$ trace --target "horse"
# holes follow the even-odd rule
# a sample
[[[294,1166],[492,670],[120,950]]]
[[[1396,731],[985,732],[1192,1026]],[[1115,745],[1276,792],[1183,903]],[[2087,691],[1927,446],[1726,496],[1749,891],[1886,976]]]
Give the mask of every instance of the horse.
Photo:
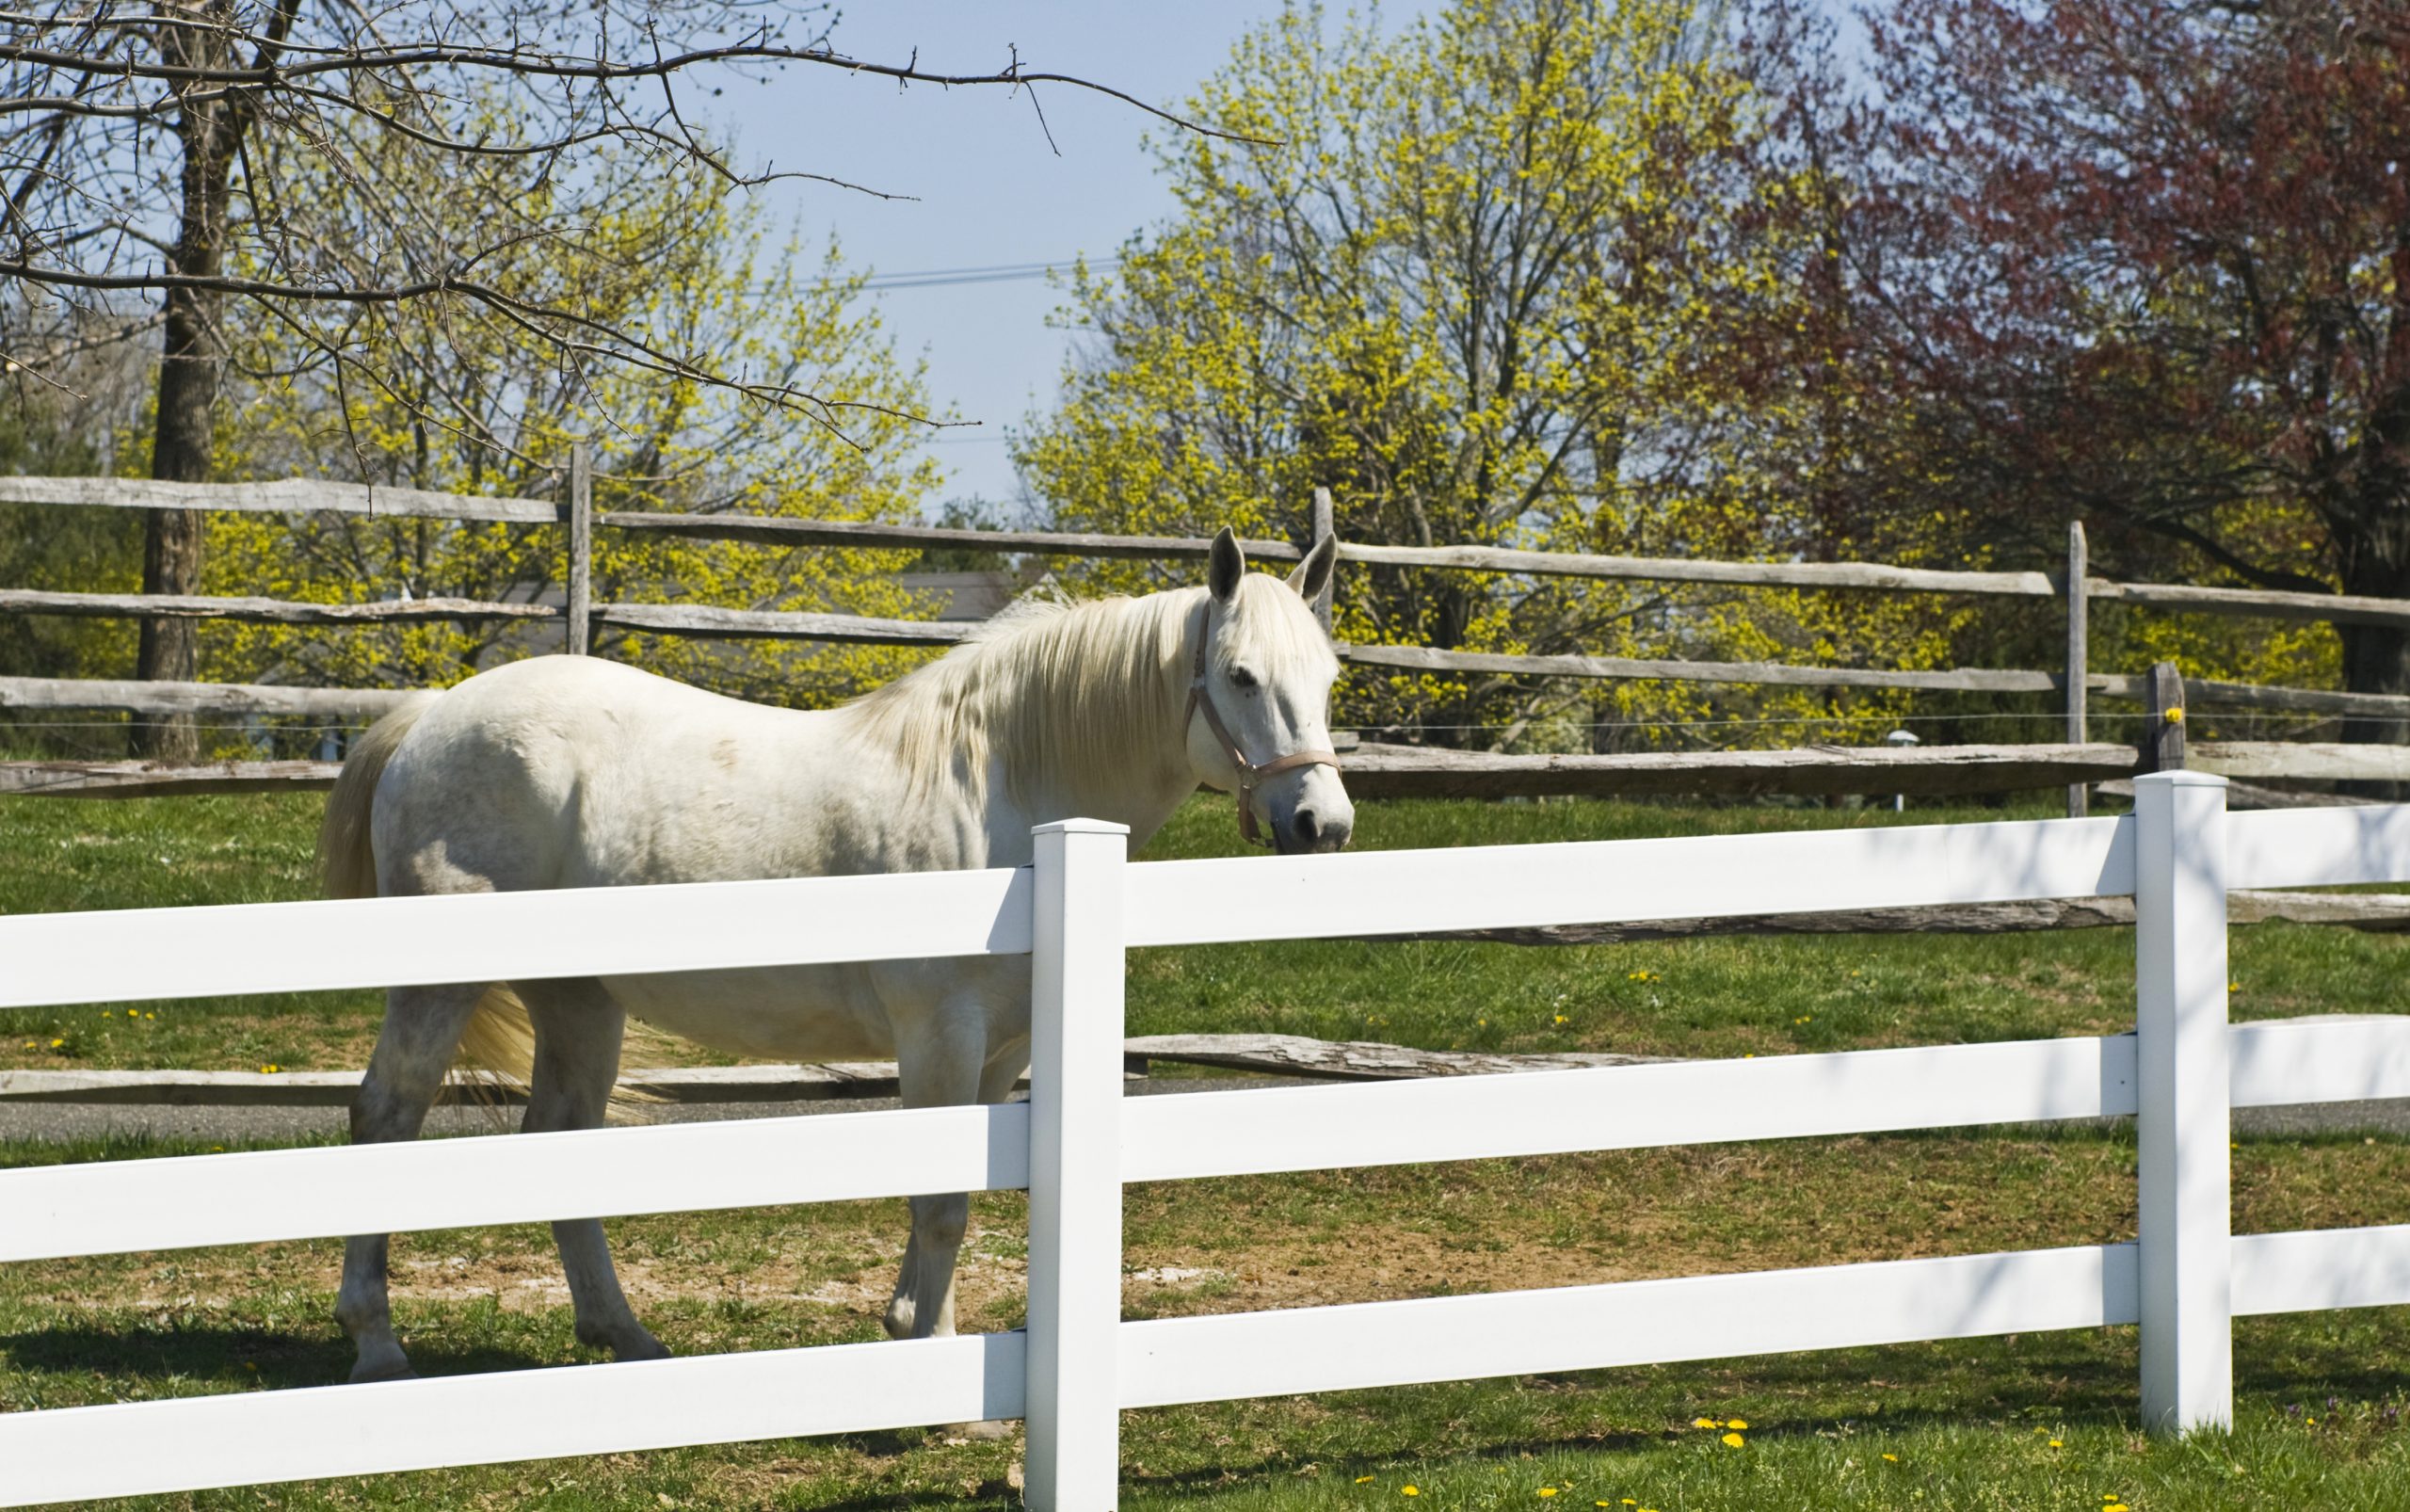
[[[331,794],[318,847],[328,893],[341,898],[1024,866],[1033,861],[1032,826],[1076,815],[1119,822],[1141,845],[1199,785],[1234,794],[1245,833],[1265,827],[1283,854],[1339,851],[1354,822],[1326,724],[1337,657],[1308,605],[1330,578],[1336,541],[1322,538],[1286,581],[1250,571],[1227,527],[1211,543],[1206,584],[1138,597],[1011,609],[939,659],[848,704],[814,713],[752,705],[588,656],[542,656],[498,667],[392,711],[357,742]],[[806,1061],[892,1056],[907,1108],[1002,1102],[1027,1063],[1032,992],[1025,961],[985,957],[394,988],[350,1116],[354,1144],[415,1138],[456,1058],[524,1077],[527,1133],[595,1128],[604,1121],[629,1016],[729,1054]],[[956,1261],[969,1216],[967,1195],[911,1198],[909,1237],[883,1326],[897,1339],[954,1333]],[[580,1341],[628,1361],[667,1355],[627,1305],[598,1219],[554,1223]],[[385,1234],[348,1239],[335,1314],[356,1346],[355,1383],[413,1375],[390,1318]]]

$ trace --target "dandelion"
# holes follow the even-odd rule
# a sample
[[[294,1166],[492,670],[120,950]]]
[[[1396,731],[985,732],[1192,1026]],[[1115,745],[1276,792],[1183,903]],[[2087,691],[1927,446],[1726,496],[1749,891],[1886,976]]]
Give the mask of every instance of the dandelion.
[[[1693,1428],[1707,1429],[1718,1428],[1724,1425],[1716,1420],[1701,1417],[1693,1420],[1692,1424]]]
[[[1569,1021],[1567,1016],[1562,1014],[1554,1015],[1553,1021],[1555,1024],[1561,1025]]]
[[[1543,1487],[1536,1489],[1536,1495],[1543,1498],[1553,1497],[1558,1494],[1558,1488],[1550,1487]]]
[[[1793,1022],[1796,1024],[1804,1024],[1812,1021],[1812,1015],[1802,1015],[1794,1018]]]
[[[1884,1460],[1893,1462],[1898,1462],[1899,1457],[1896,1454],[1885,1453],[1881,1456]]]
[[[55,1050],[62,1048],[64,1044],[63,1038],[54,1038],[50,1043],[50,1048]]]
[[[1737,1432],[1727,1432],[1722,1437],[1721,1441],[1729,1447],[1738,1449],[1745,1444],[1745,1439],[1742,1434]]]
[[[1357,1477],[1355,1481],[1356,1485],[1363,1485],[1373,1483],[1376,1477],[1368,1474],[1363,1476]]]
[[[1401,1494],[1409,1497],[1415,1497],[1420,1495],[1419,1488],[1412,1485],[1406,1485],[1401,1488]]]
[[[2048,1440],[2048,1447],[2054,1449],[2064,1448],[2063,1440],[2053,1438]]]
[[[1737,1418],[1727,1421],[1727,1427],[1736,1430],[1746,1430],[1750,1425],[1746,1421]]]
[[[280,1065],[270,1063],[260,1066],[261,1074],[274,1074],[280,1072],[282,1069]]]

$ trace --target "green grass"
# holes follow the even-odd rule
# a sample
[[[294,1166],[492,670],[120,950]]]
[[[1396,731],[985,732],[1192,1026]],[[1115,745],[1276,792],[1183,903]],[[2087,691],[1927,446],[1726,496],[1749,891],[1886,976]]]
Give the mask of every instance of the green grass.
[[[2410,1508],[2410,1308],[2247,1320],[2237,1327],[2238,1430],[2172,1445],[2136,1432],[2134,1331],[2118,1327],[1129,1413],[1124,1427],[1125,1507],[1426,1507],[1870,1508]],[[1159,1316],[2120,1240],[2132,1236],[2132,1148],[2126,1133],[2081,1129],[1916,1134],[1144,1185],[1128,1193],[1126,1314]],[[1446,942],[1313,942],[1141,953],[1131,966],[1132,1032],[1274,1030],[1450,1048],[1590,1049],[1713,1055],[2116,1031],[2131,1021],[2129,931],[2012,936],[1727,940],[1569,949]],[[329,1241],[0,1266],[0,1410],[327,1383],[343,1377],[349,1353],[330,1317],[340,1247]],[[1006,1507],[1017,1448],[915,1431],[560,1461],[148,1500],[145,1506]],[[611,1226],[623,1274],[645,1319],[681,1353],[872,1339],[905,1226],[893,1201],[627,1219]],[[307,897],[313,799],[233,797],[101,803],[0,801],[0,912]],[[372,994],[321,995],[0,1013],[0,1066],[358,1066],[376,1027]],[[543,1230],[521,1226],[397,1238],[398,1320],[428,1375],[584,1362]],[[2046,815],[2046,809],[1886,812],[1574,802],[1366,804],[1358,843],[1368,847],[1515,843]],[[2234,1152],[2238,1231],[2410,1222],[2410,1142],[2244,1138]],[[2233,935],[2237,1016],[2395,1009],[2404,941],[2341,930],[2260,925]],[[979,1198],[962,1287],[965,1327],[1009,1328],[1020,1320],[1021,1199]],[[0,1145],[0,1166],[185,1153],[212,1147],[125,1140]],[[1238,853],[1227,807],[1202,800],[1182,811],[1149,857]],[[1742,1448],[1692,1422],[1745,1420]]]

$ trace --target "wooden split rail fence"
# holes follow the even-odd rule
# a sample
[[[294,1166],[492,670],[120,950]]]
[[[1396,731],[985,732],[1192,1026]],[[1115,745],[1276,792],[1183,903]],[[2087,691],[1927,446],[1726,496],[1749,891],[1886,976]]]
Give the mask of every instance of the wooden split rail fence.
[[[2174,698],[2151,677],[2091,671],[2087,646],[2090,604],[2113,602],[2168,611],[2410,627],[2410,601],[2108,581],[2091,576],[2081,526],[2072,526],[2065,572],[1945,571],[1864,563],[1760,563],[1636,557],[1472,546],[1408,547],[1340,543],[1342,561],[1439,571],[1702,585],[2063,600],[2067,609],[2066,658],[2063,668],[1890,669],[1567,654],[1521,655],[1390,645],[1342,645],[1340,655],[1356,666],[1410,671],[1939,692],[2058,695],[2065,708],[2065,744],[1896,750],[1821,746],[1801,750],[1521,758],[1367,748],[1350,766],[1350,781],[1367,794],[1758,793],[1976,793],[2066,785],[2076,812],[2089,785],[2150,770],[2170,707],[2410,721],[2410,697],[2195,680]],[[1209,540],[745,516],[595,511],[589,453],[574,447],[562,501],[488,497],[304,480],[217,486],[101,478],[0,478],[0,501],[61,506],[374,516],[565,526],[566,604],[441,599],[335,604],[257,598],[0,590],[0,613],[134,618],[202,618],[329,627],[449,620],[561,621],[565,650],[583,653],[602,628],[700,637],[941,647],[962,639],[970,628],[954,623],[680,603],[594,603],[590,571],[594,529],[792,547],[962,548],[1095,559],[1201,560]],[[0,708],[367,719],[404,696],[387,690],[0,678]],[[120,763],[0,773],[0,791],[100,796],[270,787],[318,780],[292,763],[241,763],[170,775]],[[2385,746],[2278,744],[2199,748],[2206,765],[2240,778],[2403,780],[2410,765]],[[2148,704],[2155,715],[2141,748],[2090,742],[2087,715],[2094,696]],[[1300,548],[1284,540],[1247,540],[1248,552],[1270,561],[1296,560]],[[1330,497],[1315,491],[1315,531],[1332,528]]]

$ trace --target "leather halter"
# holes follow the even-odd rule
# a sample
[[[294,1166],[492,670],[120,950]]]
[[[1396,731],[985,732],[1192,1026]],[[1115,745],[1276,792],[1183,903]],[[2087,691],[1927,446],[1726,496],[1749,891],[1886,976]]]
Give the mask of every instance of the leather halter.
[[[1250,844],[1259,843],[1260,833],[1251,800],[1253,791],[1263,779],[1301,767],[1319,764],[1340,769],[1341,763],[1333,751],[1298,750],[1260,764],[1249,761],[1225,723],[1212,699],[1207,681],[1207,648],[1211,630],[1212,602],[1209,598],[1201,617],[1182,726],[1184,732],[1198,713],[1202,713],[1209,728],[1239,773],[1236,798],[1242,837]]]

